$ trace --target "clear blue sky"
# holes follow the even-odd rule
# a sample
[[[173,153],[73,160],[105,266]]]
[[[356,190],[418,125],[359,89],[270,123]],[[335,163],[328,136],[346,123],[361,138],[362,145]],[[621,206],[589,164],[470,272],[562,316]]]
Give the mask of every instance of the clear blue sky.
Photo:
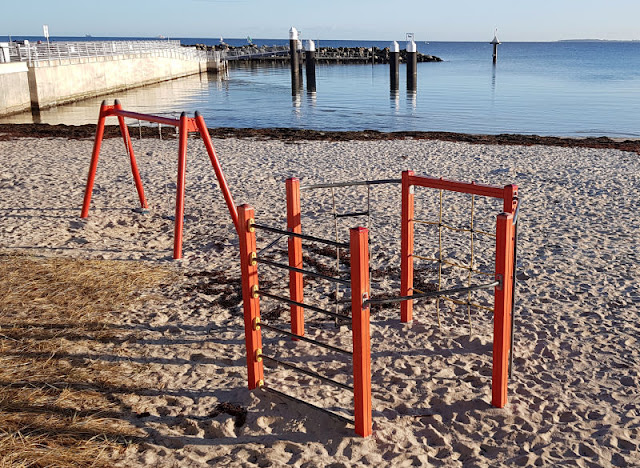
[[[640,0],[539,0],[535,1],[509,0],[438,0],[434,1],[320,0],[310,2],[298,0],[108,0],[102,3],[83,0],[54,1],[28,0],[27,2],[3,1],[0,10],[0,35],[42,35],[42,24],[48,24],[51,36],[129,36],[152,37],[159,35],[171,37],[222,37],[287,38],[289,28],[293,25],[302,31],[302,38],[333,39],[362,39],[381,40],[404,39],[405,32],[414,32],[418,41],[483,41],[492,39],[494,27],[499,27],[499,38],[503,41],[546,41],[579,38],[616,39],[640,39]]]

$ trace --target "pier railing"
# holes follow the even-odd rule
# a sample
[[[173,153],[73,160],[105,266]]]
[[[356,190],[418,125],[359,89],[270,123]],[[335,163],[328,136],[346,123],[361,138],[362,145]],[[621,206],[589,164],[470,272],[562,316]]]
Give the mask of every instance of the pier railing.
[[[182,47],[179,40],[141,41],[102,41],[34,43],[25,41],[24,43],[10,43],[10,61],[21,61],[26,62],[30,65],[36,65],[43,62],[50,63],[63,60],[96,57],[112,57],[126,55],[138,55],[166,57],[198,61],[214,61],[219,62],[221,58],[221,53],[217,51],[204,51],[189,47]]]

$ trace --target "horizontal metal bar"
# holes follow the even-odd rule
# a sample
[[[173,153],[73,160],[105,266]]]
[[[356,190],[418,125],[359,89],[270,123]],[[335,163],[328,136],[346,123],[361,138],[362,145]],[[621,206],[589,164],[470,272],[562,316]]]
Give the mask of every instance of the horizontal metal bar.
[[[258,257],[257,262],[265,264],[270,265],[275,267],[297,272],[311,276],[316,277],[330,281],[347,285],[350,285],[350,281],[332,277],[311,271],[292,267],[286,264],[279,263],[264,259]]]
[[[285,362],[279,360],[262,354],[263,359],[284,367],[295,371],[311,377],[316,378],[322,381],[330,384],[342,389],[353,391],[353,387],[331,379],[314,372],[306,370]]]
[[[455,267],[469,271],[476,274],[492,277],[494,277],[496,273],[490,273],[475,269],[468,266],[458,264],[445,259],[440,260],[440,259],[412,254],[412,257],[420,260],[429,261],[437,263],[442,263],[450,266]]]
[[[481,184],[460,182],[448,180],[441,178],[437,178],[413,175],[408,177],[409,185],[419,186],[429,188],[472,194],[491,197],[500,199],[504,199],[505,191],[503,187],[493,186]]]
[[[111,115],[126,117],[143,121],[153,122],[171,126],[178,127],[180,123],[180,119],[173,119],[151,115],[122,110],[117,110],[113,110],[108,113]]]
[[[279,229],[264,225],[258,224],[257,223],[253,225],[256,228],[271,232],[299,238],[315,242],[323,243],[329,245],[341,248],[349,249],[351,247],[346,243],[342,243],[330,240],[319,238],[313,236],[305,235],[284,230]]]
[[[308,185],[304,186],[300,186],[300,190],[313,189],[340,187],[359,186],[370,185],[393,184],[399,184],[403,181],[400,179],[382,179],[380,180],[360,181],[329,183]]]
[[[299,335],[268,325],[263,322],[259,324],[261,327],[283,335],[298,339],[298,340],[308,342],[315,345],[337,352],[351,356],[352,352],[323,343],[313,339],[308,338],[304,336]]]
[[[325,310],[318,307],[298,302],[287,298],[272,294],[266,292],[258,289],[258,293],[262,296],[268,297],[288,304],[298,306],[310,310],[324,314],[339,319],[347,321],[351,321],[351,317],[347,315],[343,315]]]
[[[413,222],[417,224],[440,226],[453,231],[460,232],[469,232],[469,233],[485,235],[492,237],[495,237],[495,233],[489,233],[481,230],[465,228],[458,228],[442,223],[435,221],[431,221],[415,220],[414,218]]]
[[[494,282],[467,287],[436,291],[426,292],[421,294],[408,296],[401,296],[393,298],[375,299],[370,299],[364,302],[364,306],[372,304],[379,304],[394,303],[423,298],[430,298],[452,294],[463,293],[480,289],[487,289],[499,285],[500,281],[494,281]]]
[[[287,394],[266,386],[259,387],[260,388],[273,393],[277,395],[291,400],[305,405],[329,415],[330,416],[348,424],[355,425],[354,421],[348,418],[318,406]]]
[[[364,211],[366,212],[354,212],[350,213],[334,214],[335,219],[336,218],[345,218],[352,217],[367,216],[369,215],[369,211]]]

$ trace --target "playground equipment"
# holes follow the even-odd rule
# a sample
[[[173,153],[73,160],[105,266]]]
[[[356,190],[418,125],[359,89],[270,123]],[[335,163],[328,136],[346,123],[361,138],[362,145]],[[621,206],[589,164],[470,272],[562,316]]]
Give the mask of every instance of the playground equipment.
[[[236,230],[238,229],[238,214],[219,162],[203,117],[196,110],[194,118],[188,118],[183,111],[179,119],[174,119],[123,110],[120,102],[116,99],[113,106],[106,105],[106,100],[101,105],[94,144],[81,215],[82,219],[88,217],[92,193],[101,145],[104,135],[105,121],[107,117],[113,116],[117,117],[127,153],[130,159],[132,173],[142,209],[149,209],[145,196],[128,128],[124,119],[129,118],[171,126],[178,128],[178,165],[174,236],[173,259],[182,259],[182,243],[184,216],[184,198],[185,194],[187,143],[189,132],[199,132],[206,148]]]
[[[364,437],[372,433],[370,340],[369,329],[370,305],[378,304],[401,303],[401,322],[412,321],[413,301],[426,298],[442,297],[454,301],[450,296],[485,289],[494,289],[494,327],[492,378],[492,406],[503,408],[507,401],[507,383],[513,344],[512,315],[514,294],[518,208],[517,187],[513,185],[500,187],[417,176],[411,171],[404,171],[401,179],[307,186],[306,188],[329,188],[362,185],[401,183],[402,190],[401,241],[401,290],[399,296],[388,298],[370,297],[368,229],[362,228],[350,229],[350,240],[348,244],[301,234],[300,182],[294,178],[287,180],[287,231],[256,223],[253,209],[247,205],[239,207],[239,224],[246,347],[249,389],[254,389],[259,387],[329,413],[338,418],[354,424],[356,433]],[[443,256],[441,243],[439,258],[428,258],[415,255],[413,225],[422,221],[414,219],[415,186],[434,188],[441,191],[450,191],[503,200],[503,213],[497,214],[495,234],[479,231],[473,226],[473,213],[470,227],[465,229],[448,226],[442,220],[442,208],[436,225],[438,229],[452,229],[470,233],[472,245],[474,234],[495,237],[495,269],[489,282],[454,288],[441,289],[442,265],[448,262]],[[304,309],[343,320],[349,317],[304,303],[303,274],[351,287],[352,352],[304,336]],[[340,383],[319,374],[276,359],[263,353],[261,329],[303,341],[340,353],[353,356],[353,386]],[[339,388],[352,391],[354,395],[354,421],[279,391],[265,384],[263,365],[264,361],[310,376]],[[350,280],[327,276],[314,271],[302,269],[302,244],[304,240],[348,250],[350,254]],[[263,258],[256,250],[256,230],[262,230],[288,237],[288,265]],[[289,299],[260,289],[258,285],[258,263],[289,270]],[[267,298],[290,305],[291,328],[289,332],[262,322],[260,316],[260,297]],[[440,265],[437,291],[419,291],[413,287],[413,258],[435,261]],[[453,264],[470,272],[475,271],[472,259],[469,265]],[[370,216],[369,209],[365,212],[351,213],[347,216]],[[469,300],[461,303],[476,306]]]

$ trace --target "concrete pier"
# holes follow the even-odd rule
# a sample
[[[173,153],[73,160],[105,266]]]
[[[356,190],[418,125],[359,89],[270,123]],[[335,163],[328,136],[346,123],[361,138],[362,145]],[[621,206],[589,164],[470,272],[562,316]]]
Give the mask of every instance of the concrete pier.
[[[48,56],[44,59],[41,51],[27,44],[25,61],[5,63],[0,63],[0,116],[23,112],[31,109],[35,111],[58,105],[101,95],[151,84],[218,69],[223,66],[218,55],[176,46],[157,50],[133,50],[129,53],[120,53],[124,43],[113,41],[108,43],[111,51],[117,50],[117,53],[107,54],[83,55],[76,53],[80,43],[65,43],[67,56],[60,52],[52,57],[51,48],[47,49]],[[19,50],[21,58],[25,50]]]
[[[31,108],[31,100],[29,91],[28,70],[27,64],[23,62],[16,62],[12,63],[0,63],[0,115],[7,115],[27,111]]]

